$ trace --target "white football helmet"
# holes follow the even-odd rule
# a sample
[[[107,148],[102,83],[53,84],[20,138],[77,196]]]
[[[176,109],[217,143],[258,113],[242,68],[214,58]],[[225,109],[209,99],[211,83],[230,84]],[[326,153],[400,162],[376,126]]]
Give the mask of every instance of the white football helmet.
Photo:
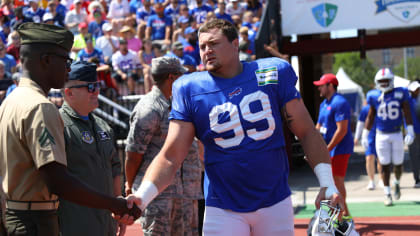
[[[321,208],[315,212],[314,216],[311,220],[309,224],[308,231],[307,229],[308,236],[360,236],[355,229],[353,221],[348,221],[338,222],[338,216],[340,212],[340,208],[338,207],[331,206],[329,200],[325,200],[321,202]]]
[[[392,71],[388,68],[382,68],[376,73],[374,81],[375,79],[375,82],[376,88],[382,91],[383,92],[387,92],[393,89],[394,87],[394,75]]]

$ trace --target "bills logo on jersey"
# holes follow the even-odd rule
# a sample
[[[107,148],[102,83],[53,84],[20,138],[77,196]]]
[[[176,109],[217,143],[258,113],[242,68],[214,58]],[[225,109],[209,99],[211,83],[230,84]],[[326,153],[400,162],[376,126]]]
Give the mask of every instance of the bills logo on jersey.
[[[391,15],[400,20],[404,22],[408,22],[415,18],[420,12],[420,0],[376,0],[375,2],[377,6],[377,9],[376,14],[386,11],[388,11]]]
[[[334,20],[337,14],[338,8],[337,6],[329,3],[322,3],[312,8],[312,13],[317,23],[324,28],[329,26]]]
[[[268,67],[270,68],[265,68],[257,70],[255,72],[257,78],[258,84],[258,86],[264,86],[270,84],[278,84],[278,74],[277,67]]]
[[[237,88],[233,91],[228,94],[229,98],[232,99],[232,97],[236,96],[240,94],[241,94],[242,90],[242,89],[243,88],[239,87]]]

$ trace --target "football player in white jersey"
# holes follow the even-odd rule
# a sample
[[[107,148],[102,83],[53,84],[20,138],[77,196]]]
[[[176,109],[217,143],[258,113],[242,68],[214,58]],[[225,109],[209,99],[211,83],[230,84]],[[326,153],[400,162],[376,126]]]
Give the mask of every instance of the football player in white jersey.
[[[391,164],[393,164],[395,177],[394,184],[394,197],[398,200],[401,196],[399,181],[401,177],[404,157],[404,143],[409,146],[414,140],[415,134],[414,132],[408,99],[409,99],[408,89],[398,87],[394,89],[394,75],[389,68],[382,68],[377,73],[375,77],[375,83],[377,88],[383,92],[375,96],[369,97],[367,102],[371,106],[365,124],[365,128],[362,133],[362,145],[368,147],[368,137],[369,131],[372,127],[375,117],[376,119],[376,148],[378,159],[382,166],[382,177],[384,185],[385,200],[384,204],[388,206],[392,205],[392,201],[390,185],[390,180]],[[407,124],[407,133],[404,139],[401,131],[401,127],[403,123],[404,118]]]
[[[143,209],[160,192],[170,183],[176,171],[181,165],[195,136],[205,145],[205,188],[206,206],[203,231],[204,235],[236,235],[247,236],[294,235],[293,218],[293,211],[287,178],[289,173],[282,127],[283,119],[299,139],[322,187],[315,201],[318,209],[322,199],[331,199],[333,205],[344,205],[333,181],[329,155],[325,143],[313,123],[295,87],[297,78],[289,63],[278,58],[270,58],[260,59],[253,62],[240,62],[238,33],[233,24],[223,20],[215,19],[204,24],[199,31],[200,56],[208,71],[191,73],[180,78],[173,85],[173,96],[168,135],[164,145],[147,170],[140,187],[135,194],[129,197],[129,201],[133,201]]]

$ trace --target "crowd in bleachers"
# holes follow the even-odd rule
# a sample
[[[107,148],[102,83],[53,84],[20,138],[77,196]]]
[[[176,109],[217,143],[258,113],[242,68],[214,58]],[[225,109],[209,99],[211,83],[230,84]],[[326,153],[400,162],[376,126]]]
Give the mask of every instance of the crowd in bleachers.
[[[95,62],[98,66],[98,77],[101,81],[105,89],[112,89],[114,94],[120,95],[143,94],[151,90],[153,84],[150,72],[150,65],[152,58],[160,56],[170,56],[179,58],[189,71],[206,70],[200,61],[197,32],[201,24],[213,18],[220,18],[233,22],[240,33],[241,58],[246,61],[255,58],[255,48],[254,41],[259,25],[263,7],[265,4],[264,0],[130,0],[96,0],[92,1],[84,0],[2,0],[0,8],[0,62],[0,79],[10,79],[7,86],[12,86],[12,74],[20,72],[19,53],[20,42],[19,36],[14,29],[20,24],[26,22],[32,22],[58,25],[69,29],[75,36],[71,55],[71,59]],[[2,92],[0,96],[0,104],[6,93]]]

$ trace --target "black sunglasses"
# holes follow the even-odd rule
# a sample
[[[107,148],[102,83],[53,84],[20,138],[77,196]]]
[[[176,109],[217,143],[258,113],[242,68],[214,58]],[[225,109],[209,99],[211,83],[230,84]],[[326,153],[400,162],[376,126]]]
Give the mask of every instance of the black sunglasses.
[[[49,55],[53,55],[59,57],[60,57],[66,60],[66,67],[69,69],[70,68],[73,61],[73,59],[71,59],[71,58],[67,56],[54,53],[52,53],[50,52],[45,54]]]
[[[69,88],[82,88],[86,87],[87,88],[89,93],[93,93],[100,89],[100,82],[95,82],[93,83],[84,84],[80,85],[76,85],[68,87]]]

